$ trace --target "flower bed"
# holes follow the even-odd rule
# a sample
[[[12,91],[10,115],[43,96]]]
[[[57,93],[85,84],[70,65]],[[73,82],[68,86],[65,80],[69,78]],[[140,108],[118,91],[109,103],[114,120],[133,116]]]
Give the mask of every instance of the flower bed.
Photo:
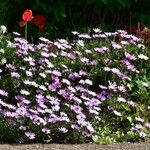
[[[113,33],[105,33],[98,29],[94,29],[88,33],[84,33],[72,32],[74,36],[74,40],[70,42],[64,39],[58,39],[53,42],[41,37],[37,45],[29,43],[17,33],[14,33],[15,37],[10,41],[9,36],[5,34],[0,34],[0,61],[1,59],[0,68],[0,113],[2,118],[6,121],[4,126],[16,131],[15,141],[22,143],[31,142],[86,142],[93,141],[97,143],[109,143],[119,141],[133,141],[141,139],[145,139],[150,136],[150,103],[149,99],[150,95],[149,91],[150,87],[150,63],[149,59],[150,55],[149,49],[145,46],[142,40],[132,35],[129,35],[124,31],[119,30]],[[119,34],[120,41],[115,40]]]

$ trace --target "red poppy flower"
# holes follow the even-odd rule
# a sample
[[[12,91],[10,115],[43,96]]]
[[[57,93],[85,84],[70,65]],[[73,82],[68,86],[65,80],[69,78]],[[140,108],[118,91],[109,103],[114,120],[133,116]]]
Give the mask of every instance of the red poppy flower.
[[[42,15],[37,14],[36,16],[35,14],[34,20],[33,20],[36,26],[40,26],[45,25],[46,19],[46,17]]]
[[[27,10],[24,11],[22,15],[22,18],[23,20],[19,22],[19,26],[22,27],[24,27],[27,23],[28,22],[32,20],[33,18],[32,14],[32,10],[27,9]]]
[[[26,9],[22,15],[22,19],[25,21],[31,21],[33,18],[32,14],[32,10],[27,9],[27,11]]]
[[[33,19],[34,24],[38,27],[41,32],[44,32],[45,30],[45,26],[44,28],[46,21],[47,18],[45,16],[37,14],[36,16],[35,14],[34,21]]]

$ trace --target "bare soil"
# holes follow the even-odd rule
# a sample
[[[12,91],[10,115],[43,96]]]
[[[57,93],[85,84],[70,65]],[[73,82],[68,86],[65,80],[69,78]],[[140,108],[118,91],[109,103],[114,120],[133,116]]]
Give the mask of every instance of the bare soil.
[[[136,143],[129,143],[125,142],[121,143],[115,143],[107,145],[99,145],[90,143],[84,144],[39,144],[41,143],[33,144],[0,144],[0,150],[150,150],[150,139],[149,141]]]

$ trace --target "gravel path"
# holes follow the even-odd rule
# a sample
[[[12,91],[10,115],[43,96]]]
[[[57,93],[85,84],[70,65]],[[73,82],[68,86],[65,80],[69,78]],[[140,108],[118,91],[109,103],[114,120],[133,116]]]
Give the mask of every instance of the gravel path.
[[[104,145],[88,144],[26,144],[18,144],[0,144],[0,150],[150,150],[150,140],[149,142],[133,143],[116,143],[108,145]]]

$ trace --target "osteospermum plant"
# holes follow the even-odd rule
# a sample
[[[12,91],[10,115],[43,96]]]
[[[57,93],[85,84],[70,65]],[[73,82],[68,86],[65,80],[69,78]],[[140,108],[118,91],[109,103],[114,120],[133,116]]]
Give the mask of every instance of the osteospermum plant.
[[[59,39],[52,41],[41,37],[37,45],[29,43],[26,40],[15,33],[15,38],[10,42],[6,37],[1,46],[2,51],[0,55],[1,63],[3,58],[7,60],[0,65],[0,74],[1,78],[0,83],[0,115],[7,120],[8,124],[19,129],[20,137],[15,140],[21,143],[32,142],[44,142],[48,143],[53,141],[62,142],[87,142],[92,141],[105,144],[120,141],[126,141],[145,140],[150,137],[150,120],[149,115],[150,104],[149,99],[150,95],[149,91],[150,77],[150,61],[149,63],[150,54],[149,49],[144,45],[142,40],[121,30],[119,30],[113,33],[103,32],[99,29],[94,29],[87,33],[79,33],[75,31],[72,32],[75,37],[74,41],[70,42],[64,39]],[[121,38],[118,42],[116,38],[118,34]],[[7,55],[8,51],[13,53]]]

